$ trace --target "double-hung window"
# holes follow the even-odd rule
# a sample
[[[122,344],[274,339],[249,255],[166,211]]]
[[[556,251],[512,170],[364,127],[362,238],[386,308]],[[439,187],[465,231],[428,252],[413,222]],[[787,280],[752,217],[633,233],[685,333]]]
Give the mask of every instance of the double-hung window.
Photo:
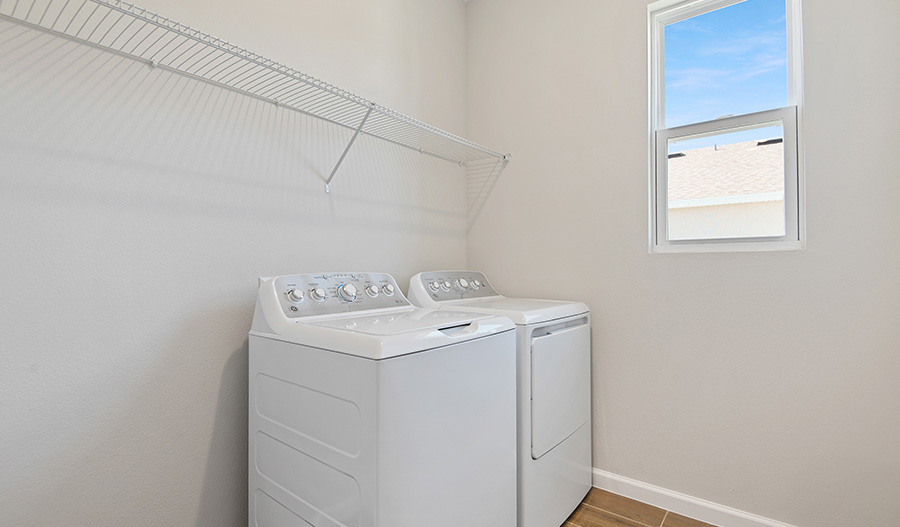
[[[801,249],[805,246],[804,197],[801,130],[802,88],[800,0],[660,0],[649,5],[650,65],[650,239],[651,252],[688,252]]]

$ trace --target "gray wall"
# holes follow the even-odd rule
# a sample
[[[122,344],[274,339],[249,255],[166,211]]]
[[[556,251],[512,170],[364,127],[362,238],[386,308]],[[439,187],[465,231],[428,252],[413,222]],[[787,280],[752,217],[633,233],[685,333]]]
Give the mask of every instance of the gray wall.
[[[321,270],[389,271],[402,283],[423,268],[466,265],[465,189],[461,168],[361,138],[326,195],[322,185],[349,135],[283,110],[102,53],[31,34],[2,21],[0,35],[0,292],[0,523],[5,526],[195,525],[215,527],[246,525],[247,338],[258,276]],[[457,0],[194,2],[143,0],[140,5],[249,48],[380,103],[460,134],[465,132],[465,6]]]
[[[887,0],[808,0],[804,3],[808,249],[796,252],[709,254],[648,254],[647,83],[646,0],[585,1],[477,0],[468,6],[468,128],[470,139],[507,148],[514,157],[469,235],[469,267],[484,270],[499,289],[515,295],[583,300],[593,311],[594,464],[598,469],[802,527],[894,526],[900,519],[900,385],[895,378],[900,369],[900,182],[896,152],[900,137],[899,3]]]

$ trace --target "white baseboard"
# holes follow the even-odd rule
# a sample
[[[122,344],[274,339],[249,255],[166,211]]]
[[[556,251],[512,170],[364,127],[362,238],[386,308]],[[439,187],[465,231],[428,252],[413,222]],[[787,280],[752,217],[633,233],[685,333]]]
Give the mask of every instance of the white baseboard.
[[[660,487],[594,468],[593,473],[593,486],[689,517],[721,527],[794,527],[794,526],[711,502]]]

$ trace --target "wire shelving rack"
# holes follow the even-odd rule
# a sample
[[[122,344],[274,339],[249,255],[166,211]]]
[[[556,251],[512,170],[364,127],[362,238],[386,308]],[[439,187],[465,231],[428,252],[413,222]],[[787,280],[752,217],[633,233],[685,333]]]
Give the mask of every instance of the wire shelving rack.
[[[330,185],[346,155],[359,135],[364,134],[466,167],[468,214],[470,225],[508,162],[510,157],[355,95],[330,84],[225,41],[128,3],[114,0],[0,0],[0,20],[5,20],[141,62],[251,97],[352,130],[353,134],[325,183],[325,191],[330,193]]]

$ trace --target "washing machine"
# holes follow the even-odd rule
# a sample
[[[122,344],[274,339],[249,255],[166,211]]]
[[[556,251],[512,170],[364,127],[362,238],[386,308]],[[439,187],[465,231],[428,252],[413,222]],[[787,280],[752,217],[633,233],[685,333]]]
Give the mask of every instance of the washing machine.
[[[590,385],[590,313],[585,303],[509,298],[498,293],[482,273],[470,271],[436,271],[417,274],[410,281],[408,296],[415,305],[440,309],[446,312],[469,312],[506,316],[515,322],[517,335],[518,500],[518,527],[559,527],[575,509],[592,486]]]
[[[516,425],[515,328],[510,319],[492,314],[443,311],[413,307],[402,294],[392,276],[382,273],[315,273],[261,279],[249,342],[249,525],[261,527],[514,527],[516,523]]]

